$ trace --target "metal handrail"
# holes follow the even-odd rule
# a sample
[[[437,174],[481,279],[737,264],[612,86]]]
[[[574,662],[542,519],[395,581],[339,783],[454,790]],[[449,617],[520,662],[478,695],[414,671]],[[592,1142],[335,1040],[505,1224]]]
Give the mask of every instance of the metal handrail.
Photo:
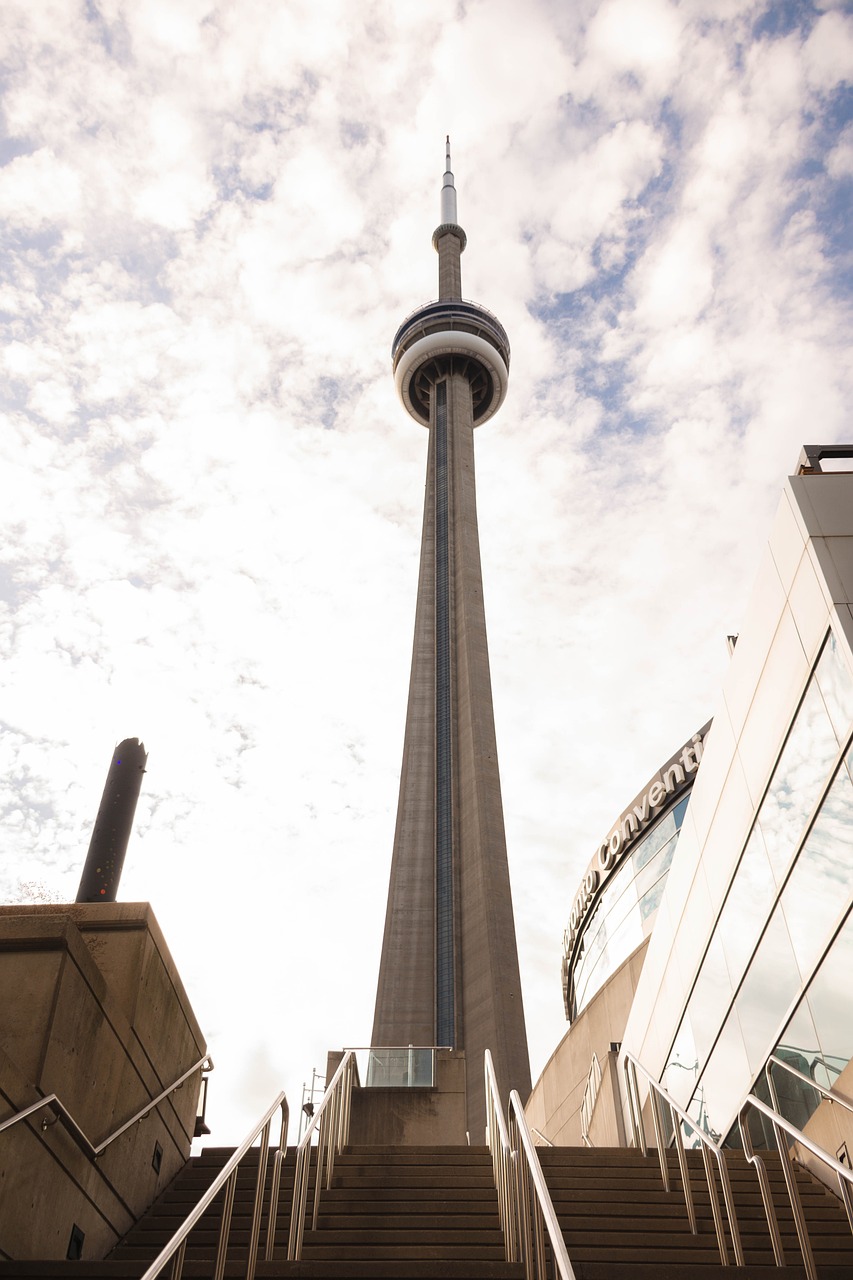
[[[326,1168],[325,1176],[326,1190],[331,1186],[335,1158],[348,1142],[349,1134],[352,1090],[356,1061],[352,1050],[347,1049],[296,1151],[292,1208],[288,1241],[288,1261],[299,1260],[301,1256],[310,1172],[310,1160],[312,1139],[316,1129],[318,1136],[312,1218],[312,1230],[317,1230],[320,1199],[322,1190],[324,1157]]]
[[[539,1139],[543,1145],[553,1148],[556,1144],[552,1141],[538,1129],[532,1126],[531,1129],[532,1134]]]
[[[486,1049],[484,1065],[486,1100],[486,1139],[491,1153],[507,1262],[524,1262],[526,1280],[545,1280],[547,1265],[545,1245],[545,1228],[548,1234],[556,1277],[560,1280],[576,1280],[566,1249],[561,1230],[517,1091],[511,1091],[509,1105],[509,1125],[505,1120],[491,1053]]]
[[[94,1145],[86,1135],[56,1093],[49,1094],[0,1123],[0,1133],[48,1106],[55,1114],[56,1120],[60,1120],[78,1146],[91,1160],[95,1160],[118,1138],[129,1129],[146,1117],[148,1113],[184,1084],[196,1071],[209,1072],[214,1068],[213,1059],[205,1054],[202,1058],[112,1134],[98,1145]],[[42,1122],[42,1130],[46,1129],[52,1122],[45,1117]]]
[[[809,1280],[817,1280],[817,1271],[790,1153],[784,1134],[788,1135],[836,1174],[840,1195],[853,1232],[853,1172],[826,1151],[770,1106],[753,1095],[749,1095],[742,1105],[738,1115],[738,1122],[746,1158],[757,1168],[777,1266],[785,1266],[784,1253],[771,1192],[761,1157],[755,1153],[745,1116],[750,1107],[770,1120],[779,1153],[805,1270]],[[840,1102],[852,1111],[850,1104],[837,1095],[829,1100]],[[821,1086],[815,1086],[821,1092],[825,1092]]]
[[[490,1051],[486,1049],[484,1066],[486,1101],[486,1141],[491,1154],[495,1184],[498,1196],[499,1214],[504,1237],[506,1262],[512,1262],[518,1259],[518,1193],[516,1177],[516,1164],[502,1107]]]
[[[509,1099],[509,1131],[516,1167],[522,1260],[524,1264],[526,1280],[545,1280],[547,1268],[544,1235],[547,1231],[556,1276],[561,1280],[576,1280],[553,1203],[546,1184],[533,1139],[525,1118],[521,1098],[516,1090],[512,1090]]]
[[[174,1258],[170,1280],[181,1280],[188,1237],[224,1184],[225,1193],[217,1247],[212,1274],[213,1280],[223,1280],[239,1165],[257,1138],[261,1137],[245,1280],[254,1280],[262,1212],[263,1193],[269,1148],[269,1135],[273,1115],[280,1107],[282,1116],[279,1146],[276,1155],[279,1159],[286,1148],[289,1107],[283,1090],[240,1146],[235,1151],[198,1203],[142,1276],[140,1280],[155,1280],[169,1260]],[[274,1185],[271,1189],[268,1218],[265,1260],[271,1260],[278,1203],[278,1184],[274,1170]],[[280,1158],[276,1165],[280,1171]]]
[[[742,1245],[725,1153],[721,1147],[699,1128],[696,1122],[667,1092],[629,1051],[622,1050],[630,1117],[635,1146],[646,1156],[648,1152],[637,1080],[637,1070],[641,1073],[648,1085],[659,1161],[664,1190],[671,1191],[663,1127],[662,1103],[669,1107],[686,1208],[691,1231],[694,1235],[699,1234],[681,1128],[682,1120],[701,1140],[703,1161],[720,1257],[723,1265],[729,1265],[724,1223],[711,1162],[711,1154],[715,1157],[726,1209],[736,1266],[745,1266]]]

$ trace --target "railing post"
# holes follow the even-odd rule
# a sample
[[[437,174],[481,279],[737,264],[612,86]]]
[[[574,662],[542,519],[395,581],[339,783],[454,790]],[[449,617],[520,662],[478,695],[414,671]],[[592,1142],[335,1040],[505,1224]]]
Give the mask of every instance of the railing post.
[[[671,1190],[668,1166],[666,1158],[666,1145],[664,1141],[662,1119],[660,1108],[660,1098],[658,1092],[654,1087],[650,1087],[649,1097],[659,1161],[664,1189],[668,1192]]]
[[[687,1161],[680,1120],[670,1106],[670,1119],[673,1129],[678,1161],[682,1179],[683,1191],[687,1212],[692,1234],[698,1234],[698,1230]]]
[[[727,1267],[728,1259],[723,1220],[714,1175],[710,1151],[705,1145],[701,1143],[703,1162],[710,1200],[712,1213],[722,1265]],[[737,1260],[737,1247],[735,1243],[735,1255]]]
[[[326,1111],[321,1117],[319,1126],[314,1183],[314,1195],[312,1205],[312,1230],[316,1230],[319,1216],[319,1203],[322,1185],[324,1154],[327,1134],[330,1122],[330,1112]]]
[[[735,1265],[744,1266],[745,1262],[740,1232],[727,1164],[724,1151],[720,1151],[717,1156],[717,1162],[726,1210],[732,1237]]]
[[[255,1192],[249,1241],[246,1280],[254,1280],[261,1221],[263,1196],[268,1159],[269,1139],[271,1120],[267,1120],[261,1134],[258,1156],[258,1170],[256,1178]]]
[[[518,1175],[520,1231],[522,1260],[524,1264],[526,1280],[533,1280],[533,1266],[530,1209],[530,1201],[529,1180],[526,1165],[517,1170]],[[517,1150],[518,1146],[516,1126],[511,1120],[510,1132],[513,1149]]]
[[[811,1246],[800,1197],[792,1165],[785,1132],[773,1121],[774,1134],[779,1152],[798,1237],[801,1252],[808,1280],[817,1280],[817,1271]]]
[[[533,1197],[533,1220],[536,1261],[537,1280],[547,1280],[544,1231],[542,1213],[538,1198]]]
[[[764,1161],[755,1154],[745,1115],[746,1106],[739,1112],[738,1121],[744,1152],[748,1160],[756,1170],[768,1227],[774,1254],[774,1259],[777,1267],[785,1267],[785,1254],[781,1239],[775,1207]]]
[[[298,1260],[301,1256],[305,1217],[307,1210],[308,1185],[310,1177],[310,1160],[311,1144],[297,1152],[294,1185],[294,1193],[288,1244],[288,1261]]]
[[[226,1260],[226,1255],[235,1195],[239,1165],[233,1169],[226,1186],[214,1271],[214,1280],[223,1280]]]
[[[270,1195],[264,1260],[268,1261],[272,1260],[277,1221],[280,1191],[280,1182],[282,1165],[286,1157],[287,1145],[287,1131],[289,1120],[289,1109],[285,1100],[282,1105],[282,1116],[278,1148],[273,1159],[273,1166],[270,1189]]]
[[[851,1190],[850,1185],[842,1175],[836,1174],[841,1198],[844,1205],[851,1231],[853,1231],[853,1197],[851,1197]]]
[[[647,1157],[647,1147],[645,1129],[639,1095],[636,1069],[632,1059],[625,1057],[624,1062],[630,1116],[635,1147],[640,1150],[643,1157]]]
[[[186,1238],[180,1246],[173,1258],[170,1274],[170,1280],[181,1280],[186,1249]]]

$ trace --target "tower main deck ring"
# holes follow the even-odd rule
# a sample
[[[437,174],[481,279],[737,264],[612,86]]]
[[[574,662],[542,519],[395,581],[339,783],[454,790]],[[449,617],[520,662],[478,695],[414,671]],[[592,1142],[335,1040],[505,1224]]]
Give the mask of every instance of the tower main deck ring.
[[[392,346],[392,361],[398,395],[411,416],[426,426],[429,421],[429,387],[433,379],[452,367],[460,368],[471,382],[474,405],[474,424],[478,425],[488,420],[498,409],[506,396],[510,355],[509,341],[503,326],[490,312],[476,304],[459,300],[445,300],[426,304],[406,319],[397,331]]]

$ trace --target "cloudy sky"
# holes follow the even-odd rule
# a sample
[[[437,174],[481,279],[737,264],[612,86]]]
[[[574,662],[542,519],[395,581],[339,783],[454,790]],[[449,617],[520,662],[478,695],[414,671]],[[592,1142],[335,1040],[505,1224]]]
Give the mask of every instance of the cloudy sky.
[[[123,736],[141,736],[151,756],[119,896],[152,901],[216,1060],[209,1110],[215,1141],[237,1140],[282,1085],[298,1108],[302,1084],[330,1047],[364,1044],[370,1032],[391,849],[409,667],[427,439],[395,402],[388,347],[399,320],[438,290],[433,248],[445,133],[451,132],[466,250],[462,291],[499,315],[514,345],[509,398],[500,415],[477,434],[478,500],[498,739],[534,1079],[563,1032],[559,946],[581,872],[621,809],[663,761],[709,717],[783,481],[803,444],[850,439],[851,192],[853,187],[853,13],[832,0],[333,0],[5,0],[0,175],[3,414],[0,432],[0,833],[4,900],[73,900],[112,749]]]

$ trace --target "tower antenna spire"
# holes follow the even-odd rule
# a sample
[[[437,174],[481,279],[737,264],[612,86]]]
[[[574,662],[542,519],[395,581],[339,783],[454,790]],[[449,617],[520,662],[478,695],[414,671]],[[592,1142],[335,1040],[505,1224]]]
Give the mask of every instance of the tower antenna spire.
[[[441,194],[441,224],[449,224],[454,225],[458,223],[457,206],[457,195],[454,183],[454,177],[451,166],[451,159],[450,138],[446,135],[446,161]]]
[[[461,300],[461,266],[460,257],[466,246],[467,238],[457,219],[457,197],[451,163],[450,140],[449,133],[446,137],[446,163],[442,186],[440,207],[441,221],[433,234],[432,243],[439,256],[439,298]]]

